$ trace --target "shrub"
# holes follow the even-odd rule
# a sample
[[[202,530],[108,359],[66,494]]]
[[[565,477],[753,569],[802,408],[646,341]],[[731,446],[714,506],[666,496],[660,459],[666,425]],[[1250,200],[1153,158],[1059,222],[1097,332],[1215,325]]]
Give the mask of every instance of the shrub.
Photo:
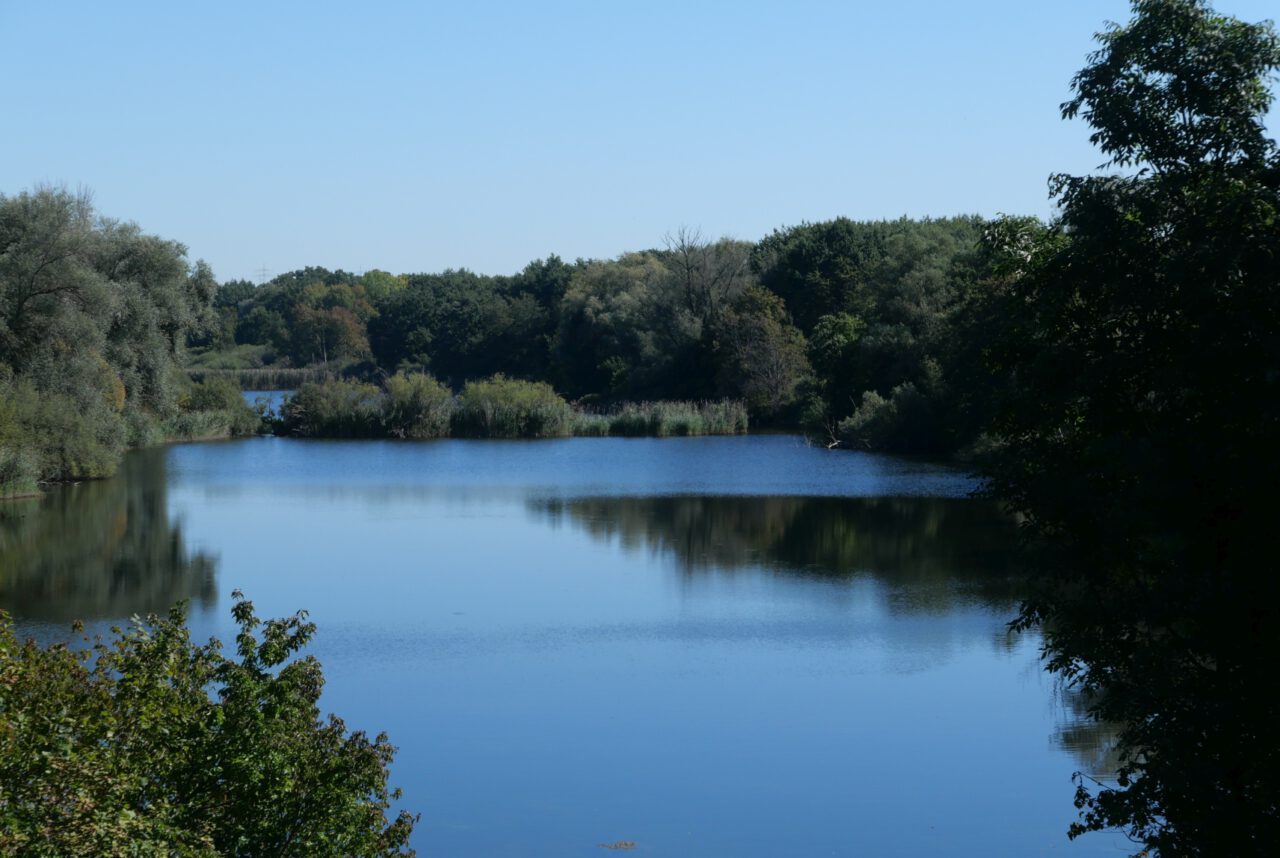
[[[179,399],[180,413],[167,419],[163,426],[163,436],[169,440],[194,440],[254,434],[262,429],[262,417],[245,400],[238,386],[226,377],[211,377],[193,384]]]
[[[184,412],[164,420],[162,428],[164,440],[180,441],[205,440],[255,434],[261,426],[261,419],[246,404],[244,407],[233,410]]]
[[[106,400],[91,396],[85,401],[79,401],[64,393],[39,391],[22,379],[0,384],[0,445],[20,452],[27,470],[34,468],[36,481],[49,481],[110,476],[115,471],[126,442],[125,422]]]
[[[509,379],[499,373],[488,380],[468,382],[459,398],[452,426],[458,435],[486,438],[548,437],[568,435],[573,425],[573,412],[569,405],[546,383]]]
[[[314,657],[298,655],[316,631],[303,615],[262,622],[237,592],[233,613],[237,622],[236,658],[226,658],[218,641],[192,645],[183,605],[172,610],[167,619],[152,617],[84,651],[17,641],[7,617],[0,612],[0,825],[0,849],[4,854],[128,856],[167,855],[412,856],[407,843],[416,819],[403,812],[392,822],[385,813],[399,792],[387,789],[388,766],[395,752],[383,734],[371,740],[362,732],[349,733],[338,717],[320,720],[318,704],[324,677]]]
[[[936,453],[946,449],[946,443],[931,401],[910,382],[894,387],[888,400],[873,391],[865,392],[859,405],[853,414],[838,423],[838,435],[843,444],[858,449],[914,454]]]
[[[449,388],[425,373],[397,373],[386,381],[387,396],[383,420],[387,433],[397,438],[423,439],[444,437],[448,435],[454,410],[454,398]]]
[[[330,381],[321,384],[311,383],[304,384],[286,402],[282,410],[282,429],[285,433],[306,437],[346,438],[378,437],[383,434],[383,412],[385,397],[377,386],[356,382]]]
[[[188,392],[179,398],[179,407],[185,411],[213,411],[233,408],[244,403],[244,398],[238,386],[227,377],[210,376],[193,384]]]

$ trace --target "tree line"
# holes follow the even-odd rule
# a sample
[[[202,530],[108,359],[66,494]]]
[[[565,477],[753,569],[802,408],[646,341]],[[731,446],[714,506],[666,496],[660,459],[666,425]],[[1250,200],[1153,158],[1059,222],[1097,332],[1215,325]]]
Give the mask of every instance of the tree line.
[[[623,254],[615,259],[566,261],[555,255],[532,262],[513,276],[486,276],[463,270],[399,276],[376,270],[361,274],[311,267],[283,274],[260,286],[241,280],[222,284],[213,299],[218,321],[195,344],[197,371],[319,366],[375,384],[397,374],[428,373],[455,392],[471,381],[495,376],[549,384],[572,401],[601,408],[625,401],[729,399],[744,402],[756,423],[804,427],[848,446],[906,452],[949,454],[977,437],[961,431],[944,365],[964,355],[954,341],[959,310],[980,290],[987,256],[980,250],[984,221],[974,216],[937,219],[859,222],[844,218],[780,229],[757,243],[706,237],[684,228],[666,237],[662,247]]]

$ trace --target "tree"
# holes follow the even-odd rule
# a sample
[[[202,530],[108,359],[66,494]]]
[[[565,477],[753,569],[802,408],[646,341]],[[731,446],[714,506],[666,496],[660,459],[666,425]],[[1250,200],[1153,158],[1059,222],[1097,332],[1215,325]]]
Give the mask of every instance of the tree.
[[[753,414],[776,419],[795,402],[798,388],[811,373],[804,337],[791,322],[782,299],[761,287],[749,287],[724,315],[716,331],[721,363],[720,380],[725,394],[745,401]]]
[[[296,657],[316,631],[304,614],[261,622],[248,601],[235,593],[236,658],[226,658],[218,641],[194,646],[185,623],[185,606],[176,607],[167,618],[150,617],[112,640],[82,651],[17,641],[6,616],[0,615],[0,846],[7,854],[128,856],[150,854],[197,856],[412,856],[407,844],[416,818],[403,811],[391,822],[385,813],[399,792],[387,790],[387,768],[395,752],[382,734],[371,741],[363,732],[348,732],[340,718],[320,719],[317,702],[324,682],[319,663],[311,656]]]
[[[991,463],[992,491],[1025,516],[1028,532],[1046,552],[1044,586],[1024,604],[1017,627],[1040,629],[1048,668],[1082,694],[1093,716],[1119,725],[1117,778],[1101,785],[1077,775],[1080,817],[1071,834],[1117,825],[1162,855],[1265,855],[1280,841],[1280,746],[1273,733],[1280,716],[1274,693],[1275,654],[1280,651],[1280,579],[1262,566],[1275,552],[1276,493],[1280,485],[1280,373],[1280,159],[1262,124],[1270,99],[1266,81],[1280,65],[1280,42],[1272,28],[1220,16],[1199,0],[1135,0],[1133,20],[1099,35],[1100,48],[1073,81],[1075,95],[1062,114],[1086,118],[1110,164],[1125,174],[1055,179],[1061,219],[1014,258],[995,300],[1004,329],[988,356],[988,367],[1009,381],[998,393],[992,430],[1002,447]]]
[[[678,295],[676,302],[704,325],[713,324],[727,307],[756,281],[750,263],[753,246],[749,243],[725,238],[712,242],[705,239],[700,230],[683,227],[665,237],[665,259],[672,276],[673,286]]]
[[[664,345],[671,340],[696,341],[696,333],[678,325],[665,325],[664,286],[671,274],[655,253],[626,253],[616,260],[595,261],[575,271],[563,301],[555,348],[567,388],[572,395],[642,396],[655,390],[655,379],[664,375],[676,351]]]
[[[301,305],[296,310],[294,327],[291,338],[295,357],[304,362],[319,361],[327,366],[331,359],[354,358],[368,353],[369,349],[365,326],[354,313],[344,307],[318,308]]]
[[[47,186],[12,197],[0,196],[0,400],[0,448],[5,448],[2,483],[42,480],[105,476],[113,471],[125,446],[158,440],[161,420],[175,415],[183,381],[178,370],[189,335],[207,332],[216,318],[211,307],[217,284],[204,262],[188,263],[184,245],[144,233],[135,225],[97,216],[87,195]]]
[[[752,265],[759,277],[760,283],[785,301],[802,332],[808,334],[821,316],[836,313],[846,313],[866,318],[872,302],[868,287],[870,268],[882,254],[887,224],[883,223],[857,223],[845,217],[815,224],[806,223],[772,233],[758,243],[752,258]]]

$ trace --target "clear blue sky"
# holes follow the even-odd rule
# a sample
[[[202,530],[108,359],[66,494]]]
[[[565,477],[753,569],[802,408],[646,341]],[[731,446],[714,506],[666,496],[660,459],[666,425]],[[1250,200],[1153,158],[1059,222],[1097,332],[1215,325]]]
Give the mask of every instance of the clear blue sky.
[[[858,219],[996,212],[1050,214],[1045,181],[1051,172],[1090,172],[1100,161],[1083,124],[1060,121],[1057,110],[1104,21],[1129,19],[1125,0],[925,2],[448,2],[44,2],[0,0],[0,192],[12,194],[43,181],[90,188],[100,211],[185,243],[224,280],[315,265],[408,272],[460,267],[506,274],[543,255],[602,257],[660,244],[663,234],[684,224],[753,241],[779,226],[846,215]],[[1251,21],[1277,15],[1275,0],[1218,0],[1217,9]]]

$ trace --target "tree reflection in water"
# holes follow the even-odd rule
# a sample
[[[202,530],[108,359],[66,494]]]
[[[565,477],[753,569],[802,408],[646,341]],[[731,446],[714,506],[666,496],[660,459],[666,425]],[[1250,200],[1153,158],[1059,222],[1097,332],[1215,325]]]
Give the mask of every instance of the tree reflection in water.
[[[772,572],[836,578],[873,577],[890,591],[892,610],[944,611],[958,599],[977,599],[999,609],[1016,607],[1022,579],[1012,556],[1017,527],[993,505],[966,499],[924,498],[734,497],[672,496],[545,499],[533,502],[536,511],[555,521],[568,520],[599,540],[617,540],[624,549],[669,553],[684,576],[761,567]]]
[[[977,602],[1012,619],[1022,597],[1027,576],[1016,558],[1017,524],[993,505],[973,500],[938,498],[857,498],[665,496],[540,499],[530,503],[535,513],[555,522],[567,521],[601,541],[617,542],[625,550],[667,554],[684,577],[761,568],[769,573],[853,580],[866,575],[884,587],[890,612],[910,614],[943,614],[963,603]],[[1104,778],[1115,771],[1114,727],[1087,719],[1078,695],[1058,687],[1054,692],[1059,711],[1059,727],[1052,742],[1072,754],[1089,776]],[[1011,645],[1012,637],[1002,637],[1001,644]]]
[[[181,598],[209,608],[215,602],[215,558],[203,552],[191,553],[185,548],[181,527],[169,519],[165,449],[148,449],[129,454],[116,478],[52,488],[42,499],[0,504],[0,606],[16,618],[57,622],[127,617],[135,613],[164,612]]]

